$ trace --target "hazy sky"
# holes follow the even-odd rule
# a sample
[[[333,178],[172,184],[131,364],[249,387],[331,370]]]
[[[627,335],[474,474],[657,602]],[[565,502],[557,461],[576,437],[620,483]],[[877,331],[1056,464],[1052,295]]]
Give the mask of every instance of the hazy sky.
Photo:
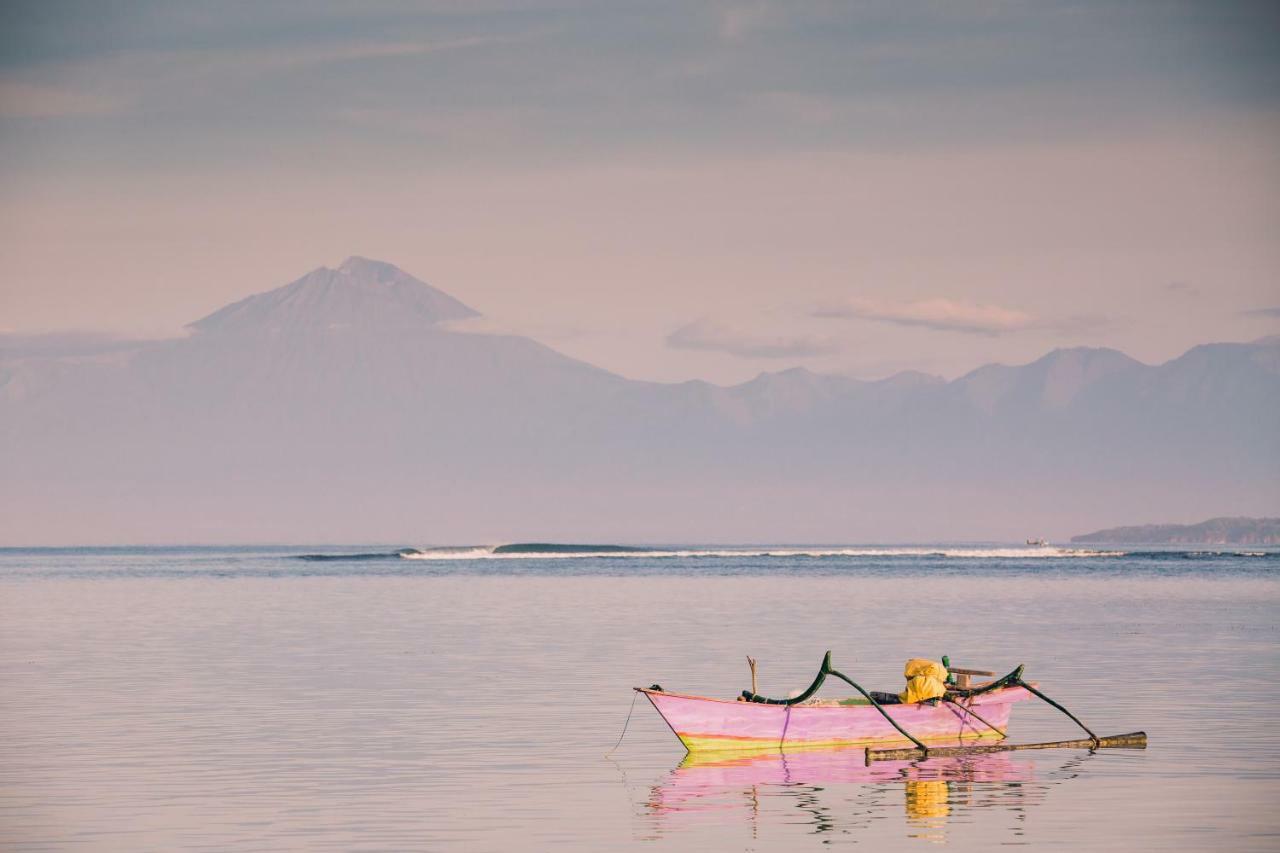
[[[1058,345],[1109,345],[1158,362],[1206,340],[1250,340],[1280,328],[1280,4],[1231,2],[874,2],[858,3],[522,2],[13,2],[0,12],[0,331],[24,334],[72,330],[163,336],[231,301],[357,254],[391,261],[483,312],[481,327],[529,334],[560,350],[635,378],[737,380],[798,364],[822,371],[877,377],[908,367],[952,376],[985,361],[1027,361]]]

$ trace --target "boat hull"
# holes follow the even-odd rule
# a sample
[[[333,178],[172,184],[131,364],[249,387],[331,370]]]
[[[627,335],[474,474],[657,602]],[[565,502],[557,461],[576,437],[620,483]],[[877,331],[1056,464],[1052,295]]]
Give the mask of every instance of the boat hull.
[[[866,746],[906,742],[902,735],[871,705],[777,705],[714,699],[636,688],[644,693],[689,752]],[[972,714],[949,703],[883,705],[883,709],[904,729],[923,741],[1000,738],[1007,728],[1013,703],[1030,698],[1032,694],[1020,687],[1009,687],[972,697]]]

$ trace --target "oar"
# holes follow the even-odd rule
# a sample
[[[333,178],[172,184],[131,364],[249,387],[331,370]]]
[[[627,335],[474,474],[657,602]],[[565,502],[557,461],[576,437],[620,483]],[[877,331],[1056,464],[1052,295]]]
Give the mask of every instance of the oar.
[[[929,747],[927,752],[917,748],[866,749],[866,765],[876,761],[961,756],[1023,750],[1063,748],[1085,748],[1089,749],[1108,748],[1146,749],[1147,737],[1143,731],[1119,735],[1090,739],[1022,744],[1003,744],[957,747]]]

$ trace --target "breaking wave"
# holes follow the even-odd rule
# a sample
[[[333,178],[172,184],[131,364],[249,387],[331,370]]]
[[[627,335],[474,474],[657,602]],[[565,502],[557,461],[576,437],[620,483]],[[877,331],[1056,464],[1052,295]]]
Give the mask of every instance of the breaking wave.
[[[869,546],[815,547],[786,546],[770,547],[647,547],[607,544],[514,543],[492,546],[465,546],[406,548],[390,551],[343,553],[313,553],[297,555],[300,560],[354,562],[405,559],[427,561],[614,559],[732,559],[915,558],[965,560],[1044,560],[1119,558],[1146,560],[1210,560],[1223,557],[1280,559],[1280,551],[1232,549],[1208,550],[1134,550],[1049,546]]]
[[[316,562],[333,561],[360,561],[395,560],[417,551],[411,548],[388,552],[340,553],[316,553],[297,555],[297,559]]]
[[[857,557],[933,557],[987,559],[1008,559],[1124,556],[1127,552],[1053,547],[993,548],[969,547],[854,547],[820,548],[807,547],[669,548],[655,547],[649,548],[615,545],[558,545],[539,543],[518,543],[486,547],[425,549],[410,549],[401,553],[402,558],[418,560],[539,559],[605,558],[688,558],[794,558]]]
[[[551,554],[555,555],[576,554],[610,554],[651,553],[654,549],[634,546],[577,544],[523,543],[496,546],[491,551],[495,554]]]

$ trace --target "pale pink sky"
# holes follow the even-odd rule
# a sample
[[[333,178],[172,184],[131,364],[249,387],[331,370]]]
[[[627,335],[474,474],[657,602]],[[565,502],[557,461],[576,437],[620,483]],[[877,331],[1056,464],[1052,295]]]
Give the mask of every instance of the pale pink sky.
[[[635,379],[736,381],[794,365],[873,378],[908,368],[953,376],[986,361],[1027,361],[1058,345],[1110,346],[1158,362],[1206,340],[1250,340],[1280,327],[1280,169],[1276,62],[1258,51],[1277,30],[1264,5],[1226,4],[1219,19],[1189,7],[1080,5],[1069,19],[1025,5],[961,4],[912,19],[877,3],[855,12],[767,3],[658,6],[650,18],[583,6],[431,7],[416,16],[382,3],[345,16],[323,2],[310,11],[271,6],[217,16],[197,5],[161,15],[144,2],[62,31],[19,3],[0,67],[0,332],[26,334],[82,329],[131,336],[171,335],[215,308],[356,254],[390,261],[484,313],[474,329],[516,332]]]

